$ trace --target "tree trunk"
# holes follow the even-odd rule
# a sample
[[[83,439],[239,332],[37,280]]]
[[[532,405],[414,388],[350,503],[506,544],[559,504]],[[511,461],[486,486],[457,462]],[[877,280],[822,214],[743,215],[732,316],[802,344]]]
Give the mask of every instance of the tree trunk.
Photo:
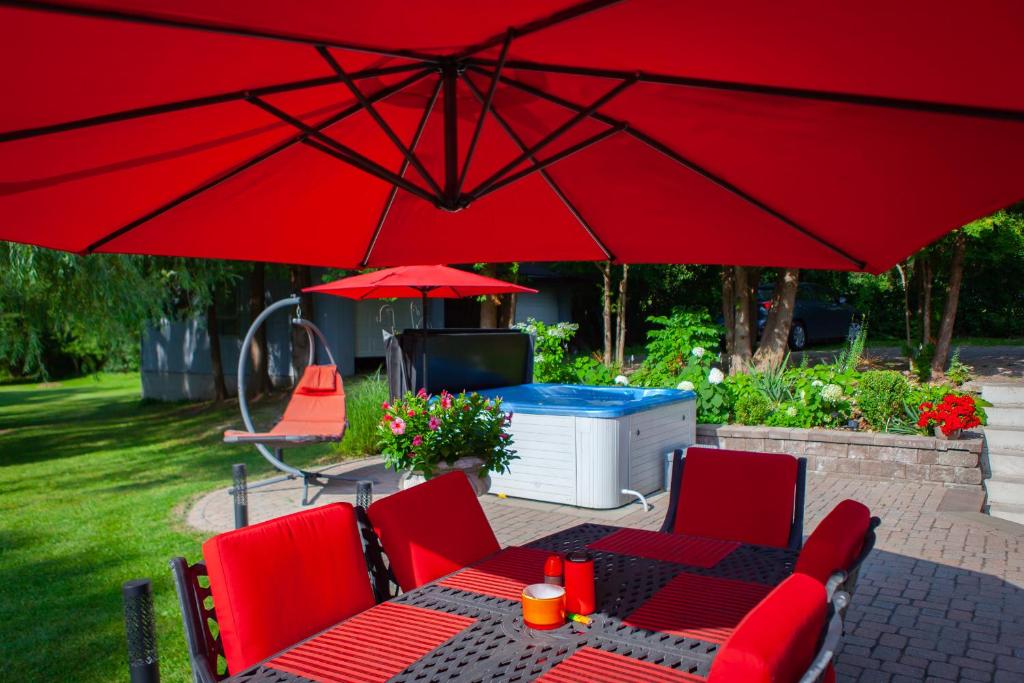
[[[503,327],[511,328],[516,322],[516,315],[518,294],[514,293],[504,295],[503,310],[504,315],[502,317],[504,322]]]
[[[735,297],[735,268],[723,265],[721,273],[722,287],[722,305],[723,323],[725,330],[725,347],[723,356],[729,365],[734,351],[735,321],[736,302]]]
[[[292,292],[300,295],[302,313],[302,317],[308,320],[315,321],[312,297],[308,294],[301,294],[301,290],[311,285],[311,269],[307,266],[292,266],[289,271],[290,284]],[[309,339],[305,330],[298,326],[291,326],[291,356],[293,372],[297,382],[308,362],[310,357]]]
[[[729,370],[731,374],[741,373],[746,371],[751,360],[751,345],[752,335],[751,312],[751,289],[749,285],[749,279],[750,269],[738,266],[735,269],[735,293],[733,350],[730,356]]]
[[[764,330],[757,350],[753,357],[754,364],[760,370],[778,367],[784,360],[791,328],[799,279],[799,269],[785,269],[780,272],[773,294]]]
[[[909,280],[906,269],[903,264],[897,264],[895,267],[900,278],[903,290],[903,299],[905,326],[905,333],[906,345],[908,349],[912,349],[911,314],[909,292]],[[909,260],[906,267],[909,268]]]
[[[621,368],[624,363],[625,342],[626,334],[627,285],[628,277],[628,264],[623,264],[622,269],[622,276],[619,283],[617,309],[617,333],[615,355],[615,362],[617,366]]]
[[[612,304],[611,281],[611,262],[598,263],[598,267],[602,275],[602,280],[603,292],[602,296],[603,308],[603,355],[602,360],[606,366],[610,366],[612,362]]]
[[[207,307],[206,316],[207,333],[209,342],[211,362],[211,368],[214,385],[214,400],[218,402],[224,401],[228,397],[221,352],[219,329],[217,319],[215,296],[216,291],[211,291],[211,301]]]
[[[921,276],[922,296],[922,304],[921,308],[922,322],[922,344],[926,345],[932,342],[931,326],[932,320],[932,301],[933,275],[930,255],[924,254],[922,260]]]
[[[270,393],[273,389],[269,375],[269,359],[265,325],[261,325],[257,330],[252,343],[250,359],[252,366],[252,376],[250,390],[251,395],[258,396]],[[265,308],[265,263],[258,262],[253,265],[250,281],[249,310],[250,325],[260,315]]]
[[[958,232],[954,238],[954,248],[950,268],[948,291],[932,364],[932,373],[940,375],[944,373],[948,362],[963,275],[963,264],[966,247],[966,235],[962,232]]]
[[[499,299],[493,295],[486,295],[481,302],[480,313],[480,328],[497,328],[499,323],[498,312]],[[497,266],[494,264],[484,264],[481,274],[487,277],[494,278],[497,273]]]

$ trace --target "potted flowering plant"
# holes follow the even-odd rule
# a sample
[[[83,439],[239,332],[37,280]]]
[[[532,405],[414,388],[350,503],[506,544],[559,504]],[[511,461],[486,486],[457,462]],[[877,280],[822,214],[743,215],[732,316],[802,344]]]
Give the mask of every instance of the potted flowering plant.
[[[382,405],[383,416],[378,427],[379,441],[387,467],[403,472],[400,487],[407,488],[432,477],[456,469],[465,471],[478,494],[482,496],[490,487],[489,472],[507,472],[509,463],[518,457],[510,447],[512,442],[508,429],[513,414],[502,412],[500,399],[487,399],[475,393],[454,395],[444,391],[435,399],[421,389],[416,395],[408,393],[393,405],[386,402]]]
[[[977,413],[977,407],[974,400],[971,396],[959,396],[952,394],[946,394],[941,401],[936,403],[926,402],[921,403],[919,407],[920,412],[917,424],[919,428],[933,428],[936,436],[940,438],[951,439],[958,439],[964,429],[971,429],[981,423]]]

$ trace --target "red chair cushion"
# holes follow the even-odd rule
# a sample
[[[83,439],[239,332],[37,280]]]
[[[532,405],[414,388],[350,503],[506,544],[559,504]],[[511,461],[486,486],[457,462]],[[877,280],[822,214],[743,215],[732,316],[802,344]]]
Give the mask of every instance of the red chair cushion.
[[[793,519],[798,462],[790,455],[699,448],[692,447],[687,450],[674,527],[675,532],[777,547],[787,547]]]
[[[311,365],[306,367],[300,380],[293,393],[307,394],[328,393],[335,392],[341,382],[335,365]]]
[[[824,630],[826,615],[826,598],[824,586],[814,579],[802,574],[794,574],[780,584],[744,618],[714,659],[708,678],[709,683],[796,683],[812,662]]]
[[[824,584],[833,573],[839,570],[848,571],[861,550],[870,525],[870,511],[865,505],[853,500],[847,499],[838,504],[819,524],[809,537],[800,553],[796,566],[795,571],[812,576]]]
[[[237,673],[281,650],[375,604],[352,505],[336,503],[289,515],[215,536],[202,545],[229,672]]]
[[[368,509],[368,514],[389,559],[396,579],[403,591],[408,591],[477,561],[498,551],[499,545],[473,489],[463,472],[454,471],[374,502]]]

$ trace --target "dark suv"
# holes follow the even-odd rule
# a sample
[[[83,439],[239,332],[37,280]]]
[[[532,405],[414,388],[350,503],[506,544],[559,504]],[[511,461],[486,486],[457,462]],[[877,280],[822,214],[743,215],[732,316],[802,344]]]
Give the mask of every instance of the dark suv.
[[[859,316],[853,307],[846,303],[845,297],[831,297],[814,283],[799,283],[789,343],[792,349],[800,350],[812,342],[841,340],[848,336],[852,324],[859,321]],[[774,285],[761,285],[758,289],[758,334],[763,333],[774,289]]]

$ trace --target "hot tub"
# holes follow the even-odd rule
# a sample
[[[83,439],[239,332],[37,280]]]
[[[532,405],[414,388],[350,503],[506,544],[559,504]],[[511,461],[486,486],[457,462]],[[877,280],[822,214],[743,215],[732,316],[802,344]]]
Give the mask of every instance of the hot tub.
[[[664,453],[695,443],[695,393],[680,390],[547,384],[524,384],[479,391],[484,396],[503,398],[503,409],[514,412],[511,431],[518,458],[510,464],[510,473],[492,475],[492,493],[589,508],[605,509],[618,507],[636,499],[635,495],[622,492],[628,489],[645,495],[663,488]]]

